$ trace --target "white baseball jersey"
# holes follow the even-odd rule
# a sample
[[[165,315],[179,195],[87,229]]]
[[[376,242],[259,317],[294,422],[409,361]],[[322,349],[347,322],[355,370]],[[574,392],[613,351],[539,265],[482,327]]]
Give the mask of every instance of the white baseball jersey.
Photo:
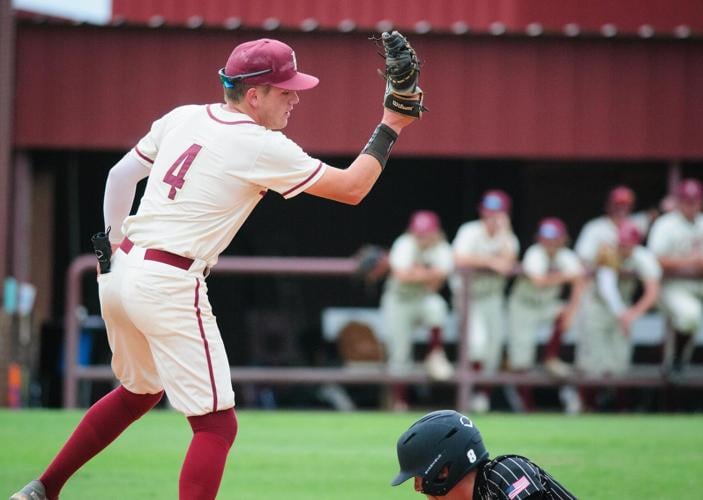
[[[574,276],[584,274],[584,269],[574,251],[562,246],[552,257],[541,244],[537,243],[528,248],[522,261],[523,272],[528,276],[520,276],[516,281],[511,293],[508,309],[509,317],[509,330],[507,352],[510,365],[513,369],[528,369],[534,367],[537,357],[537,331],[546,324],[552,324],[563,307],[559,300],[562,285],[538,287],[529,278],[544,277],[551,272],[559,272]]]
[[[698,215],[693,222],[689,220],[678,211],[673,211],[659,217],[653,225],[648,244],[651,251],[658,257],[683,257],[695,254],[703,255],[703,215]],[[694,334],[700,329],[703,322],[703,312],[701,306],[701,300],[703,296],[703,284],[701,280],[691,279],[670,279],[665,281],[660,298],[663,309],[671,319],[674,329],[680,332]]]
[[[643,246],[634,247],[630,256],[620,262],[618,278],[618,288],[625,304],[631,304],[636,288],[637,280],[661,279],[662,274],[662,270],[655,256],[650,250]],[[591,289],[596,292],[596,286]]]
[[[482,220],[477,220],[461,225],[452,244],[455,255],[459,254],[485,256],[498,255],[507,247],[517,255],[519,249],[519,241],[513,232],[498,232],[493,235],[489,235]],[[495,273],[475,275],[471,281],[471,294],[473,298],[480,298],[490,295],[502,293],[506,282],[506,278]],[[452,288],[456,291],[460,289],[462,279],[458,276],[454,276],[451,282]]]
[[[576,351],[576,365],[585,372],[592,375],[613,374],[621,374],[628,371],[632,358],[632,344],[630,338],[623,335],[615,315],[608,307],[598,292],[596,286],[591,286],[584,300],[582,330],[579,335]],[[661,279],[661,269],[654,255],[644,246],[636,246],[631,255],[621,263],[619,270],[625,272],[618,275],[618,289],[625,304],[631,305],[637,277],[642,280]]]
[[[386,282],[385,291],[381,300],[381,305],[387,342],[389,367],[392,373],[403,373],[412,366],[412,333],[417,326],[434,327],[443,327],[448,314],[448,306],[440,294],[419,283],[402,283],[391,275]],[[453,266],[453,257],[450,244],[444,238],[428,248],[421,248],[416,237],[406,232],[395,240],[389,253],[389,263],[392,270],[405,270],[418,265],[424,266],[442,271],[448,275]]]
[[[247,115],[225,111],[220,104],[180,106],[152,124],[150,131],[131,152],[150,170],[145,192],[136,215],[124,220],[123,231],[127,239],[113,257],[111,271],[98,277],[101,308],[113,357],[112,370],[126,389],[139,394],[157,392],[164,389],[172,405],[187,416],[201,415],[233,407],[234,402],[229,363],[222,339],[208,299],[204,271],[213,265],[267,190],[272,189],[287,198],[295,196],[315,183],[327,168],[323,163],[310,157],[282,134],[257,125]],[[192,259],[192,263],[185,269],[155,256],[158,250]]]
[[[523,272],[527,275],[518,278],[513,289],[512,294],[519,297],[529,298],[534,303],[544,304],[556,301],[563,286],[559,285],[544,287],[538,287],[531,281],[530,277],[544,277],[551,272],[559,272],[574,276],[584,274],[583,267],[574,251],[565,247],[558,249],[554,256],[550,256],[542,245],[537,243],[528,248],[522,261]]]
[[[136,215],[127,218],[123,225],[123,233],[139,246],[164,250],[186,257],[203,260],[212,268],[220,255],[269,188],[289,199],[313,185],[324,173],[326,165],[308,155],[297,145],[280,132],[268,130],[244,114],[227,111],[220,104],[180,106],[153,123],[150,131],[133,150],[144,165],[151,168],[146,190]]]
[[[574,248],[577,255],[583,260],[590,263],[594,263],[600,249],[603,245],[616,246],[618,239],[618,230],[616,225],[610,217],[606,216],[601,216],[586,223],[582,229],[577,240]],[[649,224],[649,220],[646,213],[636,213],[627,218],[631,222],[638,228],[642,235],[646,235]]]
[[[699,214],[694,221],[689,221],[680,211],[673,211],[659,217],[654,223],[649,237],[648,246],[656,256],[682,257],[693,254],[703,254],[703,215]]]
[[[418,265],[439,270],[449,275],[453,268],[453,256],[451,246],[446,240],[442,240],[427,248],[421,248],[416,237],[406,232],[394,241],[389,254],[389,264],[392,270],[405,270]],[[426,293],[427,289],[422,284],[414,283],[404,283],[397,280],[391,275],[386,282],[386,290],[403,294],[411,294]]]

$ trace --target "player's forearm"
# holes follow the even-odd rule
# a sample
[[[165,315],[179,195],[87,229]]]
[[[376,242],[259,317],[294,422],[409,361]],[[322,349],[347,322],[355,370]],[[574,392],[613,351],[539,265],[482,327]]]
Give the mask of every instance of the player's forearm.
[[[149,174],[149,169],[145,167],[129,152],[110,170],[106,184],[103,206],[105,228],[111,227],[110,240],[111,244],[118,244],[123,238],[121,227],[125,218],[129,215],[134,199],[137,183]]]
[[[486,264],[489,268],[498,272],[502,274],[507,274],[512,270],[516,263],[516,255],[511,251],[509,252],[504,252],[499,255],[493,256],[488,257]]]
[[[621,295],[617,285],[618,276],[616,271],[609,267],[600,267],[596,274],[596,285],[599,294],[612,314],[618,317],[627,309]]]
[[[444,285],[446,281],[446,274],[441,276],[435,276],[429,279],[426,283],[426,288],[430,291],[434,292],[438,292]]]
[[[347,178],[347,184],[353,205],[360,203],[369,193],[379,178],[382,171],[381,165],[377,159],[367,154],[360,154],[345,171]]]
[[[368,154],[360,154],[347,169],[341,169],[329,166],[321,178],[308,189],[306,193],[351,205],[357,205],[362,201],[374,185],[381,173],[381,168],[378,160]]]
[[[534,285],[539,288],[543,288],[548,287],[561,285],[571,281],[571,276],[558,272],[552,272],[545,275],[528,275],[528,276]]]
[[[577,310],[581,303],[584,292],[586,288],[586,279],[582,276],[574,278],[571,282],[571,289],[569,298],[568,302],[566,306],[566,311],[573,312]]]
[[[436,269],[428,268],[421,266],[414,266],[407,269],[393,271],[393,276],[399,281],[405,283],[431,284],[439,281],[443,282],[446,278],[446,274],[442,271]]]
[[[700,260],[700,257],[694,254],[690,254],[682,257],[672,257],[660,256],[658,259],[661,267],[664,272],[683,272],[695,270]]]
[[[659,294],[660,286],[659,281],[651,279],[649,280],[645,280],[643,284],[643,293],[639,300],[632,306],[631,310],[634,317],[639,317],[650,309],[656,302]]]
[[[415,267],[399,270],[398,269],[392,270],[392,275],[399,283],[413,284],[423,282],[422,277]]]
[[[440,269],[432,268],[427,268],[424,283],[427,289],[431,291],[437,291],[442,288],[447,279],[447,275],[445,271]]]
[[[379,177],[381,172],[385,167],[391,151],[403,128],[412,123],[415,119],[384,108],[384,112],[381,122],[373,133],[371,138],[360,154],[345,171],[348,175],[351,187],[352,204],[357,204],[365,198]]]
[[[454,259],[457,266],[462,267],[485,268],[489,267],[489,257],[487,256],[473,254],[459,253],[455,253]]]

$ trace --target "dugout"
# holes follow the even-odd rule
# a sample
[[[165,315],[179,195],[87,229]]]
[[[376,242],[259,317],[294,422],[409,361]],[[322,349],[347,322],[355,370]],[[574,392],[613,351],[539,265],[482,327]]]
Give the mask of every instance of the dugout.
[[[321,76],[322,85],[302,97],[286,133],[311,153],[333,164],[343,164],[358,153],[378,117],[382,84],[373,77],[380,61],[367,34],[393,26],[412,33],[412,41],[426,63],[422,78],[430,111],[419,125],[405,132],[378,186],[360,207],[343,207],[305,196],[287,203],[271,194],[262,202],[227,253],[234,255],[275,255],[348,256],[366,241],[386,245],[402,230],[412,209],[431,208],[439,212],[450,236],[463,221],[474,217],[479,194],[488,187],[502,187],[514,197],[516,230],[524,248],[529,244],[536,221],[544,215],[561,214],[575,237],[583,222],[601,211],[607,188],[620,183],[630,184],[638,194],[638,208],[654,207],[679,175],[703,177],[703,129],[697,125],[703,112],[703,13],[698,2],[681,0],[658,10],[655,1],[600,2],[586,13],[567,2],[552,2],[551,8],[526,7],[517,0],[454,2],[447,8],[425,6],[426,2],[360,2],[342,2],[335,13],[311,0],[279,4],[275,12],[260,2],[151,2],[140,7],[116,0],[104,25],[77,23],[56,17],[11,10],[7,0],[2,4],[2,55],[0,160],[0,274],[37,284],[36,325],[60,323],[64,308],[65,272],[71,259],[90,250],[88,235],[101,226],[101,198],[107,170],[145,131],[151,121],[177,104],[219,100],[216,72],[235,43],[262,36],[279,37],[295,47],[302,70]],[[294,283],[284,278],[244,279],[235,286],[215,278],[209,288],[224,331],[245,332],[247,323],[232,304],[248,311],[284,308],[293,319],[304,359],[314,361],[321,297],[338,305],[375,303],[377,291],[354,285]],[[247,335],[230,340],[232,361],[247,362]],[[86,283],[86,307],[96,312],[96,290]]]

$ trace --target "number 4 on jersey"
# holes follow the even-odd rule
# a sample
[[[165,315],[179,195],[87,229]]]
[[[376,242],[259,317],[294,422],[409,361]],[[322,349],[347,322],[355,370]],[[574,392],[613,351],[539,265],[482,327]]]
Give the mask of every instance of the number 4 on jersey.
[[[197,144],[193,144],[173,163],[164,176],[163,181],[171,186],[168,196],[169,199],[175,199],[177,192],[177,190],[182,188],[185,182],[185,176],[195,158],[203,147]],[[177,169],[178,173],[174,173]]]

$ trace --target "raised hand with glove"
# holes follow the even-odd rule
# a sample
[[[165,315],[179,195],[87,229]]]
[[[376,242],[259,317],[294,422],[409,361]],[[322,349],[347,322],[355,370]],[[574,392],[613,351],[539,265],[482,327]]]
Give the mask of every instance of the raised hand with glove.
[[[423,94],[418,85],[420,64],[415,52],[405,37],[396,30],[391,33],[384,32],[381,37],[385,62],[384,70],[378,70],[386,82],[384,97],[384,112],[383,119],[374,132],[362,152],[375,157],[384,169],[400,130],[421,117],[421,113],[426,110],[422,104]]]
[[[384,99],[384,107],[398,113],[417,118],[421,117],[422,112],[427,110],[423,105],[423,93],[419,85],[420,64],[415,51],[405,37],[396,30],[390,33],[384,32],[381,38],[384,50],[385,68],[381,74],[386,81],[386,89]]]

